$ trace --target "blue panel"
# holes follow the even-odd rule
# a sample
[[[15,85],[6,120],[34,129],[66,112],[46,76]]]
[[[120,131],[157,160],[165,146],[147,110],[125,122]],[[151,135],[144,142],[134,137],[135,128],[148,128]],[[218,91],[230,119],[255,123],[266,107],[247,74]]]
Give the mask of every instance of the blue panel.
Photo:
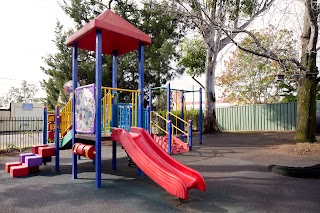
[[[95,145],[96,153],[95,160],[96,182],[96,186],[97,188],[101,188],[101,126],[101,115],[102,117],[101,108],[101,104],[99,104],[102,98],[101,90],[102,84],[102,37],[101,30],[98,29],[96,32],[96,71],[95,76],[96,88],[96,95],[95,99],[97,104],[96,105],[96,126]]]
[[[73,85],[72,104],[72,112],[75,112],[75,89],[77,88],[78,76],[78,46],[77,42],[75,42],[73,47],[72,64],[72,77]],[[72,177],[73,179],[77,179],[77,157],[76,155],[72,153]],[[75,123],[75,113],[72,113],[72,147],[75,143],[75,135],[76,133],[75,128],[76,130]]]

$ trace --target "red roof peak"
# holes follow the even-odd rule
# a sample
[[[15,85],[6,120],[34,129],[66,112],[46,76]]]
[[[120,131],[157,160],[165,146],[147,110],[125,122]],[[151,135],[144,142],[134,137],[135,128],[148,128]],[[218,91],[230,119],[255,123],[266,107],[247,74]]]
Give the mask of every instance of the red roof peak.
[[[94,19],[80,29],[68,38],[66,43],[69,47],[78,41],[78,48],[94,51],[95,49],[95,38],[96,30],[99,29],[102,31],[102,53],[107,54],[112,54],[112,50],[117,50],[119,55],[127,53],[134,50],[138,49],[139,42],[141,42],[145,45],[151,45],[151,38],[146,34],[137,28],[121,17],[110,10],[106,10]]]

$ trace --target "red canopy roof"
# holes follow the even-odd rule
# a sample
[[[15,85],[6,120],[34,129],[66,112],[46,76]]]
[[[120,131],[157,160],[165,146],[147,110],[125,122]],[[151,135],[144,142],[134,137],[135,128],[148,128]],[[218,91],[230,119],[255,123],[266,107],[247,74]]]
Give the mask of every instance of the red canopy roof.
[[[96,29],[101,29],[102,33],[102,53],[112,55],[112,50],[117,50],[119,55],[127,53],[134,50],[138,50],[139,42],[141,42],[145,45],[151,45],[151,38],[146,34],[135,27],[124,19],[119,16],[110,10],[106,10],[97,17],[84,26],[79,30],[72,35],[68,37],[66,43],[68,46],[72,46],[76,42],[78,42],[78,48],[84,49],[86,50],[95,51],[96,47]]]

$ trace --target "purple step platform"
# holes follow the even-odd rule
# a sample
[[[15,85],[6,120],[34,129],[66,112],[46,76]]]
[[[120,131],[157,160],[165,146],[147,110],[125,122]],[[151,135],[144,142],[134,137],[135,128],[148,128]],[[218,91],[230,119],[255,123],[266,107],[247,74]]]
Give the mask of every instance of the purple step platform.
[[[35,154],[31,153],[21,153],[23,154],[19,154],[19,160],[21,163],[25,163],[25,158],[28,156],[35,156]]]
[[[26,156],[25,159],[25,163],[28,167],[32,167],[41,166],[43,162],[42,157],[38,155],[34,155],[36,156]]]

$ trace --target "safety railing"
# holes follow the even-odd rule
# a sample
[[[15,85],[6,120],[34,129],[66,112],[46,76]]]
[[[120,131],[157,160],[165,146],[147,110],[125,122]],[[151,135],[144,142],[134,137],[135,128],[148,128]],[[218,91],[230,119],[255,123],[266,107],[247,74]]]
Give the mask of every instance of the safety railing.
[[[166,124],[166,129],[164,129],[159,125],[160,124],[156,122],[157,118],[158,118],[163,121],[167,124],[169,121],[158,113],[154,111],[151,111],[150,116],[151,120],[150,118],[150,128],[152,131],[153,127],[154,127],[167,134],[168,134],[168,131],[167,126]]]
[[[70,99],[62,109],[60,112],[60,129],[61,137],[64,137],[67,133],[72,127],[72,99]]]
[[[140,91],[138,90],[124,89],[120,88],[102,87],[103,92],[102,107],[103,108],[102,115],[102,127],[103,125],[102,133],[105,134],[112,128],[112,117],[113,113],[112,110],[113,102],[114,98],[116,103],[120,92],[122,93],[124,92],[129,93],[129,96],[131,96],[131,126],[137,126],[138,122],[138,98]],[[119,119],[117,118],[118,113],[114,111],[115,119]],[[119,109],[114,109],[117,110]]]
[[[177,126],[175,126],[179,123],[177,122],[176,121],[176,125],[172,124],[172,132],[176,134],[176,135],[181,134],[186,136],[187,138],[187,142],[186,142],[189,146],[190,142],[190,136],[189,131],[190,133],[189,129],[191,128],[184,128],[187,130],[185,131],[181,129]],[[172,113],[167,111],[166,114],[167,119],[168,117],[173,116],[175,119],[180,121],[181,123],[182,121],[183,126],[186,127],[190,126],[190,121],[188,122],[182,119],[178,116]]]

